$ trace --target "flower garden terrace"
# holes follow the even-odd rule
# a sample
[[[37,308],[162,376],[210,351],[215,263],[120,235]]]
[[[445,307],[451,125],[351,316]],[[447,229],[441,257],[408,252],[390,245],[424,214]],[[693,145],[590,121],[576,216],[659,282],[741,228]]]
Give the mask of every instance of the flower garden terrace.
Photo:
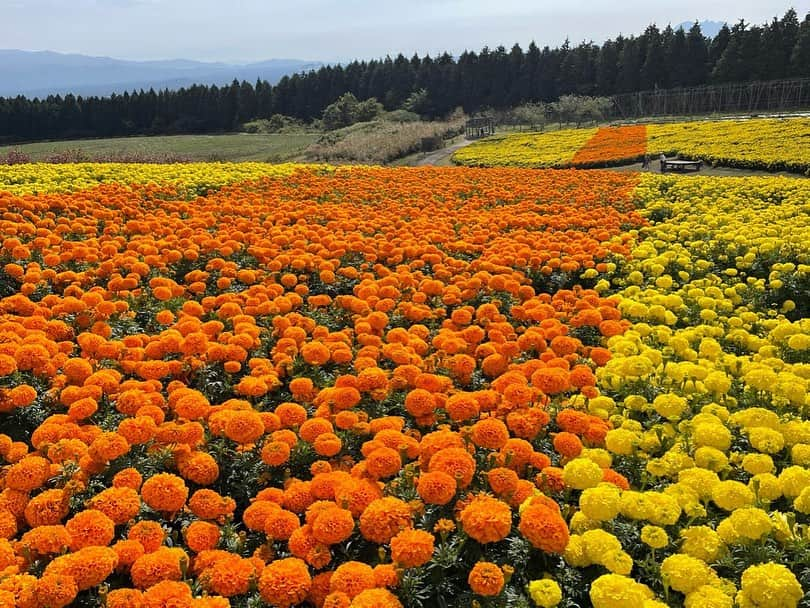
[[[716,180],[565,171],[287,167],[269,176],[260,165],[249,175],[204,165],[184,169],[183,178],[134,165],[116,178],[75,167],[77,184],[31,175],[19,194],[1,194],[0,451],[5,463],[0,484],[0,603],[36,606],[250,606],[385,607],[470,606],[687,606],[797,606],[808,583],[795,565],[810,561],[802,526],[810,509],[810,431],[806,416],[809,336],[801,299],[807,288],[807,222],[801,212],[809,190],[800,180]],[[732,239],[725,227],[745,225],[745,233]]]

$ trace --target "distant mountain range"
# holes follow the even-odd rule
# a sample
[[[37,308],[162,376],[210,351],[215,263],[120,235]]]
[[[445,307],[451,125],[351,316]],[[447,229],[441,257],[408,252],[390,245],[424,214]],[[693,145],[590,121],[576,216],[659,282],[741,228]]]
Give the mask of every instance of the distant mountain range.
[[[699,22],[703,35],[709,37],[714,38],[722,28],[725,22],[703,20],[705,21]],[[682,27],[687,33],[694,24],[694,21],[686,21],[674,27],[675,30]]]
[[[136,61],[43,51],[0,50],[0,96],[44,97],[51,94],[102,95],[142,89],[177,89],[194,84],[225,85],[236,79],[254,83],[258,77],[273,84],[284,76],[320,67],[322,63],[291,59],[276,59],[246,64],[211,63],[186,60]]]

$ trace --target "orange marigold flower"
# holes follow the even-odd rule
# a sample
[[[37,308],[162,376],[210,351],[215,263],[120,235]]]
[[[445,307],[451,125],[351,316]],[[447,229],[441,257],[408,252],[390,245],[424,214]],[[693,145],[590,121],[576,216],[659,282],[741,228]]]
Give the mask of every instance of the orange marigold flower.
[[[407,529],[400,532],[392,538],[390,543],[392,560],[403,567],[408,568],[418,567],[428,562],[432,557],[434,549],[434,536],[426,531],[411,529]]]
[[[188,526],[183,532],[183,536],[189,549],[197,553],[206,550],[215,549],[220,539],[220,528],[213,524],[201,521],[195,521]]]
[[[128,571],[134,562],[146,553],[143,546],[139,541],[131,540],[121,540],[113,544],[111,548],[115,551],[118,557],[118,563],[117,568],[120,570]]]
[[[165,533],[162,527],[158,522],[145,520],[139,522],[132,526],[128,532],[127,537],[130,540],[135,540],[141,543],[147,553],[153,552],[162,546],[165,537]]]
[[[355,521],[350,511],[335,506],[328,508],[317,514],[316,518],[311,524],[311,529],[312,535],[317,541],[327,545],[338,544],[349,538],[354,530]]]
[[[144,502],[153,509],[157,511],[172,513],[178,512],[185,504],[189,491],[182,478],[168,473],[161,473],[151,477],[142,485],[141,494]]]
[[[396,475],[400,470],[402,466],[402,460],[399,452],[388,447],[379,447],[371,452],[366,459],[366,471],[369,476],[374,479],[384,479]]]
[[[188,502],[188,508],[199,518],[205,520],[216,520],[227,516],[233,513],[236,507],[234,499],[230,497],[224,497],[212,490],[208,489],[201,489],[194,492]]]
[[[137,491],[131,488],[117,488],[113,487],[105,490],[93,497],[89,502],[89,506],[103,513],[113,521],[117,526],[135,518],[140,511],[141,501]]]
[[[24,513],[26,521],[32,528],[44,525],[55,525],[60,523],[69,513],[69,497],[62,489],[53,489],[51,490],[46,490],[31,499],[24,508]]]
[[[23,492],[29,492],[43,486],[51,476],[50,464],[47,459],[37,456],[27,456],[13,465],[7,470],[5,478],[5,487]]]
[[[476,446],[489,449],[500,449],[506,442],[509,438],[509,432],[507,427],[502,421],[495,418],[485,418],[476,422],[472,428],[472,441]]]
[[[497,542],[504,539],[511,532],[512,512],[509,506],[502,501],[486,495],[478,495],[470,501],[460,514],[459,520],[465,533],[478,542],[483,543]]]
[[[324,598],[324,602],[322,608],[350,608],[351,602],[351,598],[346,594],[342,592],[334,592],[329,594]]]
[[[523,535],[534,547],[546,552],[560,554],[564,552],[569,540],[569,531],[565,522],[558,513],[547,506],[542,504],[533,504],[525,509],[520,517],[519,530]]]
[[[532,374],[531,381],[533,385],[547,395],[555,395],[566,391],[570,389],[570,378],[567,370],[556,367],[547,367],[539,369]]]
[[[363,591],[375,587],[375,582],[374,573],[372,567],[364,563],[356,561],[349,561],[340,565],[331,576],[330,583],[330,588],[331,592],[342,592],[353,598]]]
[[[140,590],[124,588],[109,591],[106,596],[105,600],[106,604],[106,608],[142,608],[142,600],[143,594]]]
[[[71,536],[70,549],[75,552],[87,546],[107,546],[115,536],[115,522],[102,512],[94,509],[88,509],[77,514],[66,523],[65,528]]]
[[[53,555],[62,553],[70,544],[71,538],[64,526],[60,525],[44,525],[33,528],[24,534],[20,540],[20,544],[34,555]]]
[[[273,562],[263,569],[258,586],[261,597],[264,601],[278,608],[289,608],[303,602],[306,598],[313,583],[306,563],[299,558],[285,558]]]
[[[404,402],[406,410],[414,417],[422,417],[433,413],[436,407],[436,401],[433,393],[421,388],[417,388],[409,392],[406,397]]]
[[[455,478],[461,488],[466,488],[471,482],[476,469],[475,461],[468,451],[463,448],[447,448],[437,451],[430,460],[429,467],[430,472],[440,471],[448,474]]]
[[[130,448],[129,442],[121,435],[115,432],[104,432],[95,439],[89,446],[89,453],[94,460],[101,463],[109,462],[128,453]]]
[[[76,582],[71,576],[63,575],[46,575],[37,580],[35,593],[38,606],[44,608],[61,608],[70,604],[75,599],[78,592]]]
[[[517,489],[519,478],[516,472],[510,469],[503,467],[496,467],[487,472],[487,479],[489,484],[494,493],[503,495],[512,493]]]
[[[94,546],[84,548],[78,551],[57,557],[49,563],[45,570],[43,575],[62,575],[72,577],[76,583],[78,590],[82,591],[101,584],[114,570],[117,564],[117,554],[111,548]]]
[[[257,570],[253,561],[232,554],[217,561],[209,567],[203,570],[199,577],[200,583],[206,591],[228,597],[245,594],[249,592],[251,584],[257,577]]]
[[[190,561],[187,554],[180,548],[160,547],[153,552],[144,554],[133,563],[131,569],[131,578],[134,585],[139,588],[146,589],[162,581],[180,581],[188,568]]]
[[[215,459],[209,453],[198,451],[193,452],[177,457],[176,461],[178,470],[183,477],[188,480],[199,485],[209,485],[215,482],[219,475],[219,466]]]
[[[323,433],[316,438],[313,444],[315,451],[319,456],[332,458],[337,455],[341,450],[343,446],[343,442],[338,436],[330,432],[328,433]]]
[[[7,539],[14,537],[16,535],[18,528],[17,523],[17,519],[6,507],[0,507],[0,538]]]
[[[351,608],[376,608],[380,607],[391,608],[402,608],[402,604],[396,596],[386,589],[381,589],[376,588],[363,591],[354,598],[351,604]]]
[[[225,435],[231,440],[241,444],[253,443],[264,434],[264,423],[260,414],[253,410],[237,410],[232,413],[225,426]]]
[[[505,583],[505,578],[502,569],[494,563],[481,561],[476,563],[471,570],[468,577],[468,583],[471,589],[475,594],[487,597],[498,596],[501,592]]]
[[[565,432],[557,433],[553,440],[553,444],[556,451],[562,456],[567,459],[572,459],[577,457],[582,452],[583,446],[578,436],[572,433],[563,431]]]
[[[193,604],[193,600],[191,590],[186,583],[169,580],[166,580],[155,583],[142,593],[142,608],[192,608]]]
[[[399,583],[399,576],[397,572],[397,569],[394,564],[379,564],[374,567],[374,571],[375,583],[377,587],[395,588]]]
[[[113,487],[120,488],[130,488],[135,490],[139,490],[143,480],[141,475],[135,468],[126,468],[115,474],[112,481]]]
[[[368,505],[360,517],[360,531],[366,539],[379,544],[387,544],[393,536],[403,529],[412,527],[412,511],[408,504],[401,500],[394,497],[386,497],[375,500]]]
[[[288,443],[280,441],[271,441],[264,444],[261,453],[262,461],[269,466],[274,467],[280,466],[286,464],[289,459],[291,451],[290,445]]]
[[[270,540],[288,540],[291,536],[300,526],[300,520],[296,514],[284,509],[276,509],[266,516],[264,530]]]
[[[419,478],[417,484],[417,491],[419,495],[427,504],[444,505],[450,502],[457,492],[458,485],[455,479],[447,473],[440,471],[423,473]]]

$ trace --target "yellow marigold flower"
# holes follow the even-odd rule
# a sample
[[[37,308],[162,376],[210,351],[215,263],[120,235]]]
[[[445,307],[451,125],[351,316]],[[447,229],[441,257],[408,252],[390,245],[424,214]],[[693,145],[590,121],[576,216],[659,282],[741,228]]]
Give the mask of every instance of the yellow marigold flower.
[[[650,525],[645,525],[641,531],[641,541],[654,549],[660,549],[667,546],[669,543],[669,538],[666,531],[661,527]]]
[[[663,560],[661,564],[661,576],[665,583],[674,590],[687,594],[704,585],[710,584],[717,579],[716,573],[704,562],[685,554],[675,554]]]
[[[592,582],[589,595],[594,608],[643,608],[647,597],[644,586],[625,576],[614,574],[605,574]]]
[[[651,506],[646,494],[634,491],[626,491],[621,494],[619,507],[622,515],[631,519],[638,520],[642,520],[647,519]]]
[[[742,466],[744,470],[752,475],[756,475],[766,473],[772,473],[774,470],[774,465],[773,460],[768,454],[747,454],[743,457]]]
[[[784,496],[790,499],[798,497],[806,487],[810,486],[810,469],[806,469],[800,466],[792,466],[783,469],[778,478],[782,489]]]
[[[726,427],[721,424],[704,423],[696,425],[692,433],[692,439],[695,445],[699,447],[710,447],[715,448],[721,451],[726,451],[730,447],[732,438],[731,433]]]
[[[714,562],[721,556],[725,549],[725,544],[718,533],[707,526],[692,526],[681,530],[680,535],[682,541],[680,549],[681,553],[708,563]]]
[[[793,573],[784,565],[772,563],[749,566],[742,575],[742,585],[736,599],[741,608],[795,608],[804,595],[803,589]]]
[[[779,432],[770,428],[764,427],[756,427],[749,430],[749,441],[754,448],[761,452],[769,454],[775,454],[781,451],[785,445],[785,441],[783,435]]]
[[[687,595],[684,604],[684,608],[732,608],[733,604],[733,599],[721,590],[710,585],[703,585]]]
[[[624,551],[616,551],[608,554],[602,559],[602,563],[611,573],[627,576],[631,573],[633,565],[633,560],[631,556]]]
[[[810,466],[810,444],[802,443],[791,446],[791,460],[794,465],[803,466]]]
[[[696,449],[694,456],[696,466],[714,471],[719,472],[728,467],[729,461],[728,457],[721,451],[713,447],[705,446]]]
[[[603,558],[607,555],[615,552],[622,551],[621,543],[617,537],[601,529],[595,529],[587,531],[581,535],[584,546],[585,553],[590,563],[602,563]]]
[[[574,534],[569,537],[569,541],[563,554],[564,559],[568,565],[577,568],[585,567],[591,564],[587,554],[586,545],[581,535]]]
[[[638,442],[638,437],[636,433],[622,428],[608,431],[605,438],[605,445],[608,450],[614,454],[627,455],[633,454],[635,446]]]
[[[667,494],[654,492],[648,492],[646,495],[649,507],[646,519],[652,523],[663,526],[674,525],[680,517],[682,510],[677,500],[672,496]]]
[[[543,608],[553,608],[559,604],[562,599],[562,592],[560,587],[557,582],[551,579],[532,580],[528,586],[529,593],[536,606]]]
[[[576,458],[565,465],[563,471],[563,480],[566,485],[574,489],[581,490],[597,486],[602,480],[603,474],[603,469],[599,465],[587,458]]]
[[[727,511],[732,511],[745,506],[752,505],[755,501],[755,497],[752,491],[745,485],[738,481],[727,480],[717,484],[712,491],[711,497],[713,502],[719,507]]]
[[[670,393],[657,396],[653,402],[653,407],[659,415],[671,421],[680,419],[687,407],[687,403],[686,398]]]
[[[771,532],[772,524],[769,516],[764,510],[756,508],[741,508],[734,511],[728,518],[735,529],[740,536],[753,540],[758,540],[763,536]]]
[[[592,488],[585,489],[580,497],[579,505],[582,512],[585,516],[591,520],[600,521],[608,521],[613,519],[619,514],[620,491],[614,484],[600,484],[599,486]]]
[[[758,500],[766,502],[772,502],[778,499],[782,496],[782,485],[779,479],[774,475],[770,473],[760,473],[752,477],[747,486],[754,492]]]

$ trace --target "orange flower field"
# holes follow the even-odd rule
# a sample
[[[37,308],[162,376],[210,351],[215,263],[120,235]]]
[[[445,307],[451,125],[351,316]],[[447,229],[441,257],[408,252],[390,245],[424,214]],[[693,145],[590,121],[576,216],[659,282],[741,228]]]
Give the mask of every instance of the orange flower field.
[[[642,124],[613,127],[600,127],[596,133],[573,157],[571,164],[577,167],[595,167],[634,162],[644,157],[647,150],[647,126]]]
[[[447,168],[302,168],[219,186],[204,194],[181,183],[107,183],[71,192],[0,194],[0,571],[0,607],[216,608],[247,607],[379,608],[581,606],[602,608],[731,607],[796,606],[803,586],[779,561],[810,566],[808,543],[788,528],[810,511],[810,474],[790,446],[810,444],[810,434],[780,426],[804,420],[803,405],[786,406],[777,422],[754,423],[752,408],[774,407],[744,365],[721,358],[718,348],[742,359],[771,344],[774,323],[793,328],[798,301],[758,322],[756,285],[724,268],[708,247],[714,231],[660,266],[670,228],[658,230],[656,222],[675,222],[688,182],[731,191],[733,182],[691,182],[598,171]],[[700,308],[745,318],[753,343],[732,348],[715,330],[721,320],[686,309],[698,297]],[[799,286],[808,253],[797,236],[790,269],[769,257],[763,240],[754,253]],[[766,351],[805,387],[804,342]],[[757,509],[764,515],[759,559],[734,548]],[[779,529],[759,492],[772,478],[781,484],[768,500],[795,520]],[[613,132],[595,136],[592,149],[636,140]],[[785,206],[805,195],[783,182]],[[766,444],[754,437],[753,426],[780,435]],[[668,361],[707,367],[676,374]],[[676,211],[672,219],[659,208],[669,194]],[[810,327],[797,326],[779,336],[804,336]],[[796,390],[784,397],[791,404],[806,403]],[[794,545],[776,543],[786,526]],[[769,473],[748,490],[751,475]],[[771,463],[744,461],[755,453]]]

